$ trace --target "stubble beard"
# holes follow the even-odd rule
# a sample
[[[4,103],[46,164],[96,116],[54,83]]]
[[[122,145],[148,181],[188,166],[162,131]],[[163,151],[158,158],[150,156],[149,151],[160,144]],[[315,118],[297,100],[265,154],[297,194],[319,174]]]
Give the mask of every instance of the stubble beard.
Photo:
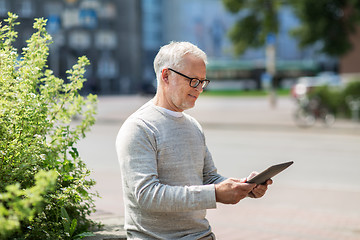
[[[179,103],[175,106],[179,109],[183,111],[186,110],[193,108],[195,105],[195,101],[193,102],[189,101],[191,100],[186,101],[186,99],[184,100],[180,100],[182,99],[176,96],[173,96],[172,99],[174,104]],[[188,95],[187,97],[189,97]]]

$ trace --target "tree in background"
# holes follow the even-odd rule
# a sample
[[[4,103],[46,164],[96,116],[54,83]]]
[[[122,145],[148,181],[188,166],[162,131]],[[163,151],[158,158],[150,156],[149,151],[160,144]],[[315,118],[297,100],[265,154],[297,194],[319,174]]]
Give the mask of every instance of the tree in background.
[[[288,1],[293,7],[295,14],[300,20],[302,24],[291,32],[298,38],[301,47],[308,46],[317,42],[322,41],[322,47],[321,51],[332,56],[341,56],[347,53],[352,49],[352,45],[349,39],[350,35],[355,33],[357,26],[360,26],[360,0],[319,0],[315,1],[309,0],[298,0],[294,1]]]
[[[233,44],[235,53],[239,55],[245,52],[245,50],[252,47],[256,48],[264,46],[266,39],[269,34],[277,34],[279,28],[278,15],[278,11],[284,1],[278,0],[222,0],[223,3],[226,9],[232,13],[236,13],[243,10],[244,15],[238,20],[228,33],[228,35]]]
[[[301,25],[292,31],[293,35],[298,39],[301,47],[309,46],[320,41],[323,45],[321,52],[334,56],[342,56],[351,50],[352,46],[349,40],[349,36],[355,32],[356,26],[360,26],[360,0],[319,0],[315,1],[311,0],[222,0],[224,5],[229,12],[236,13],[243,10],[244,16],[238,19],[238,20],[229,32],[229,37],[233,44],[235,53],[240,55],[248,48],[255,47],[255,48],[264,46],[267,34],[270,33],[277,34],[279,25],[277,12],[281,6],[292,6],[295,14],[299,18]]]
[[[235,53],[240,55],[245,52],[245,50],[251,47],[255,48],[264,46],[266,42],[266,82],[265,86],[270,94],[270,107],[276,107],[276,96],[274,82],[274,78],[276,74],[276,50],[275,43],[276,35],[278,32],[279,27],[278,16],[278,11],[281,6],[282,2],[281,0],[244,0],[240,1],[236,0],[223,0],[224,5],[230,12],[235,13],[243,10],[244,16],[235,23],[229,33],[229,37],[233,44]]]

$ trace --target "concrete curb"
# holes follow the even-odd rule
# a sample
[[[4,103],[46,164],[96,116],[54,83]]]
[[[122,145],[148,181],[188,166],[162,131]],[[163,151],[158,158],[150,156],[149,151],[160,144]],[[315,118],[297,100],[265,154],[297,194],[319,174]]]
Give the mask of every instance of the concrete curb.
[[[107,214],[105,215],[100,215],[90,218],[96,222],[100,222],[103,226],[100,230],[96,231],[94,231],[95,236],[87,237],[84,238],[84,240],[106,240],[104,239],[111,240],[125,240],[127,239],[126,235],[126,231],[124,229],[124,218],[121,216],[116,216]]]

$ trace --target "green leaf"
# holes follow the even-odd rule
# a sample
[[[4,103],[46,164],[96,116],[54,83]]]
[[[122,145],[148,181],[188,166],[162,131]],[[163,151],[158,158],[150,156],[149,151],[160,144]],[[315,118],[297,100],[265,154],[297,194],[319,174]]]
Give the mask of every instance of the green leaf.
[[[84,232],[79,234],[78,234],[75,236],[74,237],[75,240],[79,239],[83,239],[85,237],[97,236],[93,233],[91,232]]]
[[[70,233],[70,222],[71,220],[65,208],[61,207],[61,212],[62,220],[64,228],[64,230],[68,233]]]
[[[75,219],[73,219],[71,223],[70,229],[69,233],[71,237],[75,231],[77,224],[77,220]]]

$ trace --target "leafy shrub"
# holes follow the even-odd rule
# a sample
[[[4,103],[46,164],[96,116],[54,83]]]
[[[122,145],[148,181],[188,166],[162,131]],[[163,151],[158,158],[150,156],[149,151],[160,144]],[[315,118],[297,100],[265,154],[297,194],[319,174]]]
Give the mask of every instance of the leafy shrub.
[[[321,103],[326,107],[332,112],[340,116],[348,118],[351,116],[349,105],[349,100],[354,99],[360,100],[360,81],[354,81],[350,82],[342,89],[333,89],[328,86],[324,86],[313,89],[309,95],[310,98],[317,97],[321,99]]]
[[[21,189],[30,189],[35,186],[35,174],[41,170],[55,170],[58,174],[55,189],[46,193],[43,198],[43,209],[32,218],[21,221],[20,230],[10,237],[14,239],[70,239],[75,235],[85,231],[95,223],[86,218],[94,209],[94,197],[98,195],[89,191],[95,183],[93,179],[88,179],[90,172],[80,157],[75,145],[85,134],[95,122],[97,96],[90,94],[85,98],[79,94],[79,90],[83,87],[85,67],[89,62],[86,57],[80,57],[77,63],[68,72],[68,77],[66,81],[56,77],[46,64],[51,40],[51,36],[45,31],[46,19],[35,19],[34,26],[35,31],[19,55],[13,44],[17,37],[17,32],[13,29],[17,24],[17,15],[9,13],[9,18],[5,20],[6,24],[0,27],[0,193],[8,191],[7,186],[18,183]],[[64,219],[61,209],[65,209],[70,219],[76,219],[76,228],[71,235],[64,227],[63,223]]]
[[[6,193],[0,194],[0,238],[3,239],[8,237],[14,232],[20,228],[20,221],[28,220],[32,220],[35,214],[41,209],[41,205],[43,202],[43,195],[50,190],[54,190],[55,186],[57,175],[56,171],[52,170],[47,172],[40,170],[35,176],[35,186],[27,189],[20,189],[20,184],[15,184],[6,186]]]
[[[321,102],[321,104],[325,107],[331,112],[335,114],[339,114],[339,102],[341,98],[341,91],[336,89],[332,89],[332,88],[326,85],[313,89],[310,93],[310,98],[315,97],[319,98]]]
[[[343,107],[343,111],[345,116],[349,117],[351,116],[350,101],[354,100],[356,101],[360,101],[360,79],[358,79],[348,83],[346,87],[344,89],[342,93],[342,99],[341,104]]]

